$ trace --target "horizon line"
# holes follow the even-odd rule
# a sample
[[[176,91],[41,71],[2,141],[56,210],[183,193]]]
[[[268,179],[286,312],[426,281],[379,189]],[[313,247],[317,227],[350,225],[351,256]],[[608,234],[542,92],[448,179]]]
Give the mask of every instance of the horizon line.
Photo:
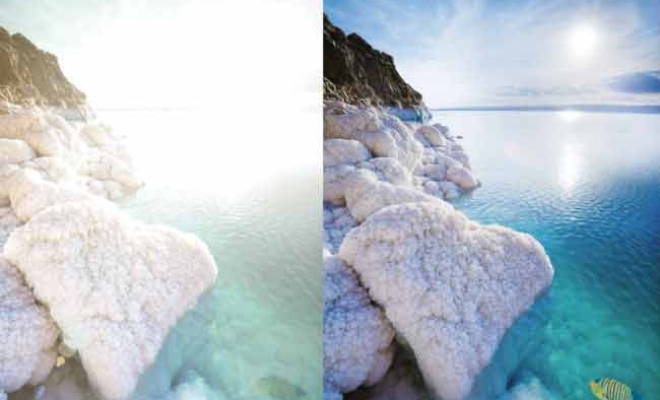
[[[653,114],[660,113],[660,105],[652,104],[640,105],[618,104],[579,104],[549,105],[505,105],[497,106],[493,105],[477,106],[464,106],[442,107],[429,107],[429,111],[573,111],[592,112],[615,113],[638,113]]]

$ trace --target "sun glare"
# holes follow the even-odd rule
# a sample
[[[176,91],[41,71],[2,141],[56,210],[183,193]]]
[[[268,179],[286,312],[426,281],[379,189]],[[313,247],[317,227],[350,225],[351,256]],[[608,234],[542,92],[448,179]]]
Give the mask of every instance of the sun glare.
[[[563,122],[570,123],[574,122],[582,116],[582,113],[578,111],[574,110],[563,110],[558,113],[559,117]]]
[[[580,150],[577,146],[570,144],[566,144],[564,147],[559,160],[558,169],[558,182],[561,188],[567,192],[573,189],[581,178],[584,171],[584,160]]]
[[[591,57],[595,52],[598,42],[598,34],[595,28],[590,25],[585,24],[574,27],[569,34],[569,45],[573,55],[580,60],[585,60]]]

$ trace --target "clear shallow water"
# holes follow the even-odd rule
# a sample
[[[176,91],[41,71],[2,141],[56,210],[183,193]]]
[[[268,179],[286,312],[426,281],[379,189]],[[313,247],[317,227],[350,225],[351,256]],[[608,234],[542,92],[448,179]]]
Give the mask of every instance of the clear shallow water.
[[[128,137],[137,166],[147,184],[135,197],[122,206],[135,217],[146,222],[166,224],[197,235],[206,242],[213,254],[219,270],[216,287],[177,324],[160,353],[156,363],[142,378],[133,399],[143,399],[166,394],[170,387],[182,382],[190,382],[186,389],[180,388],[179,399],[274,399],[258,388],[257,382],[264,377],[282,378],[304,391],[308,400],[322,399],[322,340],[321,189],[320,163],[302,154],[292,162],[278,138],[285,142],[293,139],[285,133],[269,132],[256,135],[248,129],[239,132],[222,128],[214,115],[193,111],[168,112],[100,112],[100,119]]]
[[[598,377],[609,376],[626,382],[646,400],[660,398],[660,115],[579,113],[569,112],[436,112],[433,119],[448,125],[453,133],[464,136],[463,143],[483,186],[469,196],[457,201],[456,207],[475,219],[485,223],[497,223],[530,233],[543,244],[555,267],[555,276],[548,303],[539,305],[547,318],[535,340],[536,347],[528,353],[508,384],[511,388],[522,382],[530,385],[528,398],[592,399],[588,381]],[[519,357],[515,352],[504,352],[503,357]],[[528,329],[529,324],[518,324],[515,329]],[[516,336],[526,337],[525,332],[513,332]],[[544,390],[534,390],[540,381]]]

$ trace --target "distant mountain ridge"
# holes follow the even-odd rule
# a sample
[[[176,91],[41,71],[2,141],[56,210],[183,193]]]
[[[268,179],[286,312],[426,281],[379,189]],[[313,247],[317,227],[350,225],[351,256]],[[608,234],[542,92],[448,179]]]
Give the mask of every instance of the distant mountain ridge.
[[[426,108],[422,100],[422,95],[405,82],[396,69],[392,55],[375,49],[359,35],[354,33],[347,35],[339,28],[331,23],[329,19],[324,13],[323,43],[324,49],[324,99],[332,99],[339,100],[352,104],[366,104],[389,107],[397,109],[411,109],[423,112]]]
[[[11,34],[4,28],[0,26],[0,99],[12,103],[26,105],[26,104],[64,108],[77,108],[85,105],[86,95],[68,81],[61,70],[56,56],[40,49],[20,33]]]

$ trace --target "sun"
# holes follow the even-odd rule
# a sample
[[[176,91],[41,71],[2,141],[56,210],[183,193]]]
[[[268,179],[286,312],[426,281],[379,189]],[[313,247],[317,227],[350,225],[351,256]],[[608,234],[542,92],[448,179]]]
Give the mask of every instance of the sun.
[[[569,46],[574,57],[580,60],[585,60],[590,58],[594,54],[598,44],[598,33],[594,26],[587,24],[583,24],[575,27],[569,33],[568,38]]]

